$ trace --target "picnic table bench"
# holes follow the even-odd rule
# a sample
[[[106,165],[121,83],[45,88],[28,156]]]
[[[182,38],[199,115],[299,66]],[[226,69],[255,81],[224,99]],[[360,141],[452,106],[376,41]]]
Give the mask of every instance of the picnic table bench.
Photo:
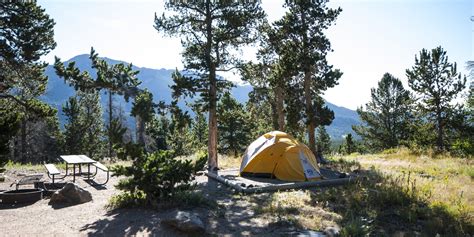
[[[58,178],[54,176],[62,174],[60,172],[54,164],[44,164],[44,165],[47,170],[47,174],[50,179],[52,179],[52,183],[54,184],[55,183],[55,179],[63,179],[67,176],[65,175],[62,177],[60,177]]]

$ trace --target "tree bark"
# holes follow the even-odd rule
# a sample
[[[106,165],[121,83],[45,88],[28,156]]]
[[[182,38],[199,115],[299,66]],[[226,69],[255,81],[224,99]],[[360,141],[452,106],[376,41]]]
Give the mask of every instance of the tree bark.
[[[218,165],[217,154],[217,115],[216,111],[217,103],[217,91],[216,70],[216,66],[212,60],[211,55],[213,37],[212,32],[212,18],[211,11],[210,0],[206,0],[206,29],[207,33],[206,52],[206,63],[209,68],[209,114],[208,155],[208,168],[210,172],[217,172]]]
[[[111,126],[112,128],[113,110],[113,103],[112,99],[113,94],[111,90],[109,90],[109,99],[108,103],[109,111],[109,127],[108,136],[109,140],[108,149],[108,155],[110,159],[112,156],[112,138],[111,140],[112,135]]]
[[[439,151],[443,151],[444,149],[444,144],[443,129],[442,116],[442,112],[439,104],[436,104],[437,110],[436,109],[437,119],[437,147]]]
[[[304,81],[304,92],[305,102],[307,121],[308,137],[309,147],[312,152],[316,155],[317,154],[316,150],[315,139],[315,129],[314,112],[312,103],[311,90],[311,74],[309,70],[305,72]]]
[[[309,59],[308,44],[307,29],[305,30],[303,36],[303,52],[304,74],[304,83],[303,81],[306,112],[307,120],[308,137],[309,145],[310,150],[316,155],[315,132],[315,126],[316,128],[314,117],[314,113],[311,92],[311,75],[312,71],[311,69],[312,65],[309,64]],[[301,12],[302,25],[306,27],[306,16],[304,12]]]
[[[21,124],[21,136],[20,143],[21,147],[20,154],[20,161],[22,162],[26,162],[27,160],[26,149],[27,143],[26,145],[27,133],[27,127],[26,129],[27,123],[26,118],[23,118]]]
[[[276,108],[277,112],[278,120],[278,130],[280,131],[284,131],[285,129],[285,123],[284,104],[284,91],[282,87],[281,86],[277,86],[275,89]]]

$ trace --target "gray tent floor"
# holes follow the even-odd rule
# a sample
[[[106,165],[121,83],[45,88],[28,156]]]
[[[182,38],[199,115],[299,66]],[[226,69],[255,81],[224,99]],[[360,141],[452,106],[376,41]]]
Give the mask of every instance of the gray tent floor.
[[[321,168],[320,170],[323,180],[316,181],[294,182],[268,178],[246,177],[239,176],[239,169],[233,169],[219,170],[217,174],[218,175],[208,174],[208,176],[232,188],[237,189],[236,191],[247,191],[251,192],[256,191],[273,191],[297,188],[301,188],[321,186],[329,186],[345,184],[355,180],[357,177],[347,175],[333,170]]]

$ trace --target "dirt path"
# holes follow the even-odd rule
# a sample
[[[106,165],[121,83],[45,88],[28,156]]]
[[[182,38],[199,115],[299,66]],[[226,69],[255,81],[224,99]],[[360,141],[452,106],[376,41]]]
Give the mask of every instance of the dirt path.
[[[91,192],[94,201],[78,205],[55,207],[48,205],[49,199],[44,199],[33,204],[22,206],[12,206],[0,205],[0,236],[123,236],[184,236],[184,234],[160,225],[161,220],[174,210],[123,209],[107,210],[105,207],[110,197],[119,192],[114,186],[119,180],[113,176],[104,189],[97,189],[82,180],[76,181],[81,187]],[[205,224],[207,233],[220,236],[231,235],[254,235],[265,236],[282,235],[296,231],[295,227],[284,223],[278,223],[277,219],[255,214],[256,207],[265,200],[269,199],[271,194],[261,194],[249,196],[235,195],[227,189],[216,183],[208,183],[208,177],[201,176],[196,178],[199,184],[199,189],[206,197],[211,198],[218,204],[218,208],[195,208],[190,211],[198,215]],[[9,184],[16,178],[16,174],[10,173],[8,179],[0,185],[0,190],[10,189]]]

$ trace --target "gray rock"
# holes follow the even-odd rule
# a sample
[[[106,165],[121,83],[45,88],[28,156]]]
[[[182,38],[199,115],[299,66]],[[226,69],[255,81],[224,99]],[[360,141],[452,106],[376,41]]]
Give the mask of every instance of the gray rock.
[[[339,226],[330,226],[332,227],[328,227],[324,229],[325,234],[329,237],[339,236],[340,235],[340,231],[341,231]]]
[[[57,191],[52,195],[49,203],[50,205],[54,204],[63,203],[78,204],[88,202],[92,200],[92,197],[90,192],[80,187],[74,183],[67,183],[62,189]]]
[[[205,232],[205,227],[203,221],[196,215],[188,212],[180,211],[176,211],[172,213],[171,213],[170,217],[162,220],[161,223],[168,226],[172,227],[178,230],[183,232],[192,234],[201,233]]]

